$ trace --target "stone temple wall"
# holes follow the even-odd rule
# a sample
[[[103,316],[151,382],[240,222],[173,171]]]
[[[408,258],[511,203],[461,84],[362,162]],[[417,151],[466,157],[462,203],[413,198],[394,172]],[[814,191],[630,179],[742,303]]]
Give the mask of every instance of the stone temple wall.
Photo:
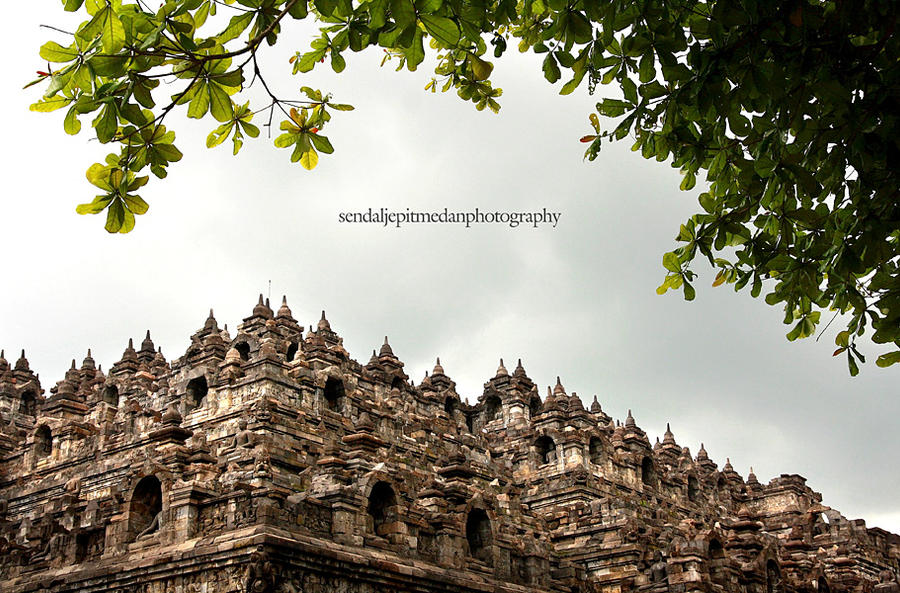
[[[386,341],[364,366],[351,358],[325,317],[304,332],[285,302],[276,313],[261,299],[233,337],[210,315],[183,356],[169,363],[148,336],[136,350],[130,342],[121,359],[104,374],[89,355],[46,394],[24,355],[12,366],[0,354],[0,592],[233,593],[529,592],[658,593],[900,593],[900,537],[831,510],[799,475],[782,475],[764,486],[752,473],[744,480],[728,462],[720,469],[701,447],[696,456],[677,444],[671,430],[653,446],[630,414],[623,423],[609,418],[595,399],[589,410],[558,381],[543,399],[519,362],[510,372],[502,363],[474,406],[462,401],[440,364],[416,386]]]

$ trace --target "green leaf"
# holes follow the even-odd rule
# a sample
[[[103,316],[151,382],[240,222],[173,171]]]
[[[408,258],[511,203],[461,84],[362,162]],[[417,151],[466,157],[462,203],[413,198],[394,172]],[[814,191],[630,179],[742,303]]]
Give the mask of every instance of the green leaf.
[[[302,153],[299,160],[302,166],[307,170],[311,170],[317,166],[318,160],[318,155],[314,149],[310,148]]]
[[[662,261],[664,267],[671,272],[676,273],[681,273],[681,266],[678,258],[676,254],[671,252],[667,252],[669,253],[664,254]]]
[[[241,120],[238,123],[245,134],[246,133],[249,137],[255,138],[259,136],[260,132],[259,128],[253,124],[247,121]]]
[[[118,128],[118,122],[116,110],[112,103],[106,103],[101,112],[93,121],[92,124],[95,128],[98,140],[102,143],[106,143],[112,140]]]
[[[77,111],[73,106],[67,113],[64,120],[64,129],[67,134],[73,135],[78,134],[81,128],[81,123],[77,117]]]
[[[230,98],[226,91],[218,84],[214,83],[208,84],[209,104],[209,109],[215,119],[221,122],[226,122],[231,120],[233,116],[233,106]]]
[[[416,15],[414,5],[411,0],[390,0],[390,7],[392,16],[400,29],[404,29],[414,24],[416,20]]]
[[[299,139],[299,134],[286,133],[278,136],[274,141],[274,145],[280,148],[284,148],[295,145]]]
[[[493,64],[483,60],[473,54],[468,54],[468,60],[473,72],[474,79],[477,81],[483,81],[488,79],[493,69]]]
[[[314,0],[315,7],[322,15],[328,17],[332,15],[337,7],[337,0]]]
[[[561,75],[560,69],[557,63],[557,61],[552,52],[547,54],[547,55],[543,61],[542,69],[546,80],[551,83],[554,83],[558,81]]]
[[[117,233],[122,229],[125,221],[125,216],[126,210],[121,200],[115,199],[110,205],[107,214],[107,220],[105,226],[106,231],[110,233]]]
[[[40,101],[30,105],[29,109],[32,111],[41,112],[50,112],[68,106],[73,100],[69,98],[60,96],[57,96],[52,98]]]
[[[189,105],[187,113],[188,117],[197,119],[201,118],[208,112],[210,105],[210,92],[209,85],[199,82],[195,83],[195,91]]]
[[[312,70],[316,63],[325,57],[325,49],[306,53],[299,57],[294,64],[294,73],[301,72],[308,72]]]
[[[653,81],[649,83],[640,86],[639,91],[642,97],[648,100],[651,100],[666,95],[667,91],[658,81]]]
[[[254,12],[245,12],[234,16],[230,20],[228,26],[220,34],[216,36],[216,40],[222,45],[237,38],[249,27],[253,20]]]
[[[126,38],[125,31],[121,21],[111,5],[106,5],[96,13],[91,21],[81,29],[78,33],[84,40],[89,40],[99,35],[101,40],[104,51],[111,54],[116,53],[121,50],[124,46]]]
[[[887,367],[900,362],[900,351],[893,351],[879,356],[876,361],[876,365],[883,368]]]
[[[62,63],[74,60],[78,55],[78,51],[74,44],[68,47],[64,47],[53,41],[49,41],[40,47],[40,54],[41,58],[49,62],[53,62]]]
[[[149,206],[140,196],[127,194],[123,197],[126,207],[134,214],[143,216],[148,210]],[[143,179],[147,179],[147,177],[143,177]]]
[[[101,212],[107,208],[112,199],[112,195],[107,194],[102,196],[97,196],[92,202],[78,205],[76,208],[76,212],[81,215],[90,214],[96,214]]]
[[[234,124],[233,122],[229,122],[220,126],[219,126],[207,136],[206,144],[207,148],[211,148],[220,145],[230,134],[233,128]]]
[[[609,117],[617,117],[622,115],[633,106],[628,102],[616,99],[610,99],[606,98],[597,104],[597,109],[600,114]]]
[[[334,72],[339,73],[343,71],[346,67],[346,63],[345,59],[340,55],[342,54],[332,51],[331,54],[331,62],[332,68]]]
[[[308,4],[307,0],[299,0],[289,9],[288,13],[292,18],[297,19],[305,19],[308,14]]]
[[[647,83],[654,80],[656,74],[655,69],[655,60],[652,53],[645,53],[641,58],[639,68],[639,79],[641,83]]]
[[[321,152],[328,154],[335,152],[328,138],[314,133],[309,135],[313,145],[313,146]]]
[[[419,18],[423,24],[427,32],[445,46],[451,48],[455,47],[458,43],[460,38],[460,29],[454,21],[445,17],[436,16],[429,14],[422,14]]]

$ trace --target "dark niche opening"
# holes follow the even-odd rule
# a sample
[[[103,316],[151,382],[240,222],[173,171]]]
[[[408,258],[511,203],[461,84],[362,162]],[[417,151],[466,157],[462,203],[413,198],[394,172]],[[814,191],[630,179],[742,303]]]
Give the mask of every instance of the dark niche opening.
[[[371,527],[371,532],[380,537],[387,537],[394,529],[396,518],[396,507],[397,503],[396,496],[392,487],[386,482],[381,481],[376,484],[370,493],[367,510],[372,522]]]
[[[696,477],[692,476],[689,476],[687,482],[687,496],[690,501],[694,501],[697,499],[699,491],[699,483]]]
[[[555,462],[557,458],[556,447],[555,443],[551,437],[547,436],[541,436],[535,441],[534,445],[537,458],[539,464],[547,464]]]
[[[780,571],[774,560],[769,560],[766,565],[766,593],[781,593],[781,578]]]
[[[19,413],[25,415],[34,416],[36,413],[37,396],[35,392],[31,390],[29,390],[22,393],[19,409]]]
[[[406,384],[401,377],[395,376],[391,383],[391,390],[395,389],[403,391]]]
[[[119,403],[119,394],[117,386],[113,385],[106,385],[103,390],[102,395],[102,401],[114,407],[118,407]]]
[[[479,508],[475,508],[469,512],[466,523],[466,536],[469,548],[469,555],[488,564],[492,564],[492,554],[491,550],[492,540],[492,533],[490,520],[485,511]]]
[[[725,577],[723,572],[725,559],[725,553],[722,544],[716,539],[712,539],[709,543],[709,570],[712,581],[720,585],[725,586]]]
[[[536,417],[540,413],[542,405],[540,398],[537,396],[535,396],[530,399],[529,403],[529,407],[530,417],[532,418]]]
[[[814,516],[813,527],[812,526],[813,536],[828,534],[829,530],[829,525],[827,516],[824,515],[824,513],[819,513]]]
[[[590,461],[596,465],[603,463],[603,453],[602,442],[599,437],[594,436],[590,438],[589,445],[589,455]]]
[[[642,460],[641,467],[641,476],[642,482],[646,485],[654,485],[656,482],[655,468],[651,459],[645,456]]]
[[[75,546],[75,563],[83,563],[87,559],[89,552],[89,548],[90,542],[86,532],[81,532],[76,535]]]
[[[467,429],[470,434],[474,434],[474,415],[471,413],[466,413],[466,418],[465,418]]]
[[[162,490],[160,480],[151,474],[141,479],[135,487],[129,507],[129,539],[133,541],[142,535],[148,535],[159,530],[161,521],[162,501]]]
[[[186,388],[188,410],[192,410],[200,406],[204,399],[207,395],[209,390],[207,381],[205,376],[200,376],[189,381]]]
[[[343,382],[341,379],[331,377],[327,379],[324,389],[324,396],[328,409],[335,411],[341,411],[343,404],[343,400],[345,393]]]
[[[105,529],[94,529],[96,530],[79,531],[76,536],[75,545],[75,563],[81,563],[97,559],[103,553],[105,534]]]
[[[455,399],[451,396],[447,396],[444,402],[444,411],[452,418],[457,407],[457,403]]]
[[[290,342],[286,355],[286,361],[289,362],[293,361],[297,354],[299,348],[299,344],[295,342]]]
[[[52,449],[52,433],[50,428],[46,425],[41,425],[36,429],[34,437],[34,452],[36,459],[41,459],[50,456]]]
[[[236,343],[234,347],[238,352],[242,361],[248,361],[250,357],[250,346],[247,342],[241,341],[243,342]]]
[[[487,423],[495,419],[499,414],[501,407],[501,399],[495,395],[489,395],[484,402],[484,421]]]

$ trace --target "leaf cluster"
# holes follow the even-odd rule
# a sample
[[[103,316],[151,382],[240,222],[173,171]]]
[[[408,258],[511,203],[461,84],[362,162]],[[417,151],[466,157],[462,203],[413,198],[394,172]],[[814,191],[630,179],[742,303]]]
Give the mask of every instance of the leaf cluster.
[[[326,63],[336,72],[345,71],[347,53],[377,47],[400,68],[416,70],[431,50],[438,62],[426,90],[453,90],[480,110],[498,111],[501,89],[492,86],[493,63],[515,42],[520,51],[540,54],[542,75],[565,95],[584,85],[591,94],[601,85],[613,85],[618,92],[599,101],[589,119],[585,158],[596,159],[604,142],[629,138],[644,158],[667,162],[682,172],[681,190],[692,191],[700,178],[707,186],[699,195],[700,211],[682,224],[676,238],[680,245],[662,258],[666,276],[658,291],[681,290],[688,301],[696,297],[694,260],[705,258],[716,271],[713,287],[727,284],[784,309],[789,341],[814,335],[824,318],[840,317],[847,327],[836,336],[837,354],[846,354],[851,375],[858,373],[856,340],[869,330],[873,341],[893,348],[876,361],[881,367],[900,362],[900,216],[897,111],[900,88],[895,6],[892,0],[678,0],[380,0],[167,0],[154,12],[139,0],[62,0],[65,10],[85,12],[86,18],[67,46],[50,41],[41,48],[41,57],[56,66],[36,81],[46,84],[45,95],[31,107],[42,112],[66,108],[65,131],[77,133],[86,114],[100,143],[118,143],[121,151],[89,169],[88,178],[106,192],[79,212],[108,212],[107,231],[128,231],[147,205],[134,199],[144,166],[159,178],[181,156],[161,122],[172,110],[184,106],[189,117],[217,120],[206,144],[216,146],[231,136],[236,154],[246,136],[259,135],[249,103],[238,106],[233,98],[255,81],[261,81],[273,102],[262,109],[284,113],[275,146],[291,149],[291,159],[310,169],[334,148],[321,131],[331,118],[329,110],[350,110],[321,92],[302,86],[303,100],[281,100],[270,91],[255,60],[259,47],[278,43],[284,22],[312,17],[321,22],[320,35],[290,59],[298,76]],[[218,8],[232,11],[225,28],[210,34],[204,26]],[[158,105],[162,77],[179,82],[179,90]]]

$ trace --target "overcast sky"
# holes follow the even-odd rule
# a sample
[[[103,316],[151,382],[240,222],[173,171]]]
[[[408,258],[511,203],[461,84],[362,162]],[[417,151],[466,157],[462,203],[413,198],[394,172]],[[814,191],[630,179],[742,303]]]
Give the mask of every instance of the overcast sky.
[[[696,454],[702,441],[720,468],[728,458],[745,478],[751,465],[763,483],[782,473],[799,473],[842,514],[900,533],[898,453],[900,449],[898,371],[864,364],[861,377],[849,378],[844,358],[831,359],[838,322],[820,339],[787,343],[781,310],[726,287],[711,288],[714,273],[700,263],[697,300],[687,304],[679,294],[655,294],[664,274],[660,256],[672,247],[679,223],[696,211],[698,190],[680,193],[678,172],[629,151],[630,141],[605,148],[597,162],[583,162],[579,137],[590,132],[587,116],[596,100],[583,88],[567,98],[543,80],[535,57],[515,55],[515,44],[495,69],[494,82],[504,90],[500,115],[478,111],[452,93],[432,95],[423,91],[431,70],[424,65],[415,74],[379,67],[380,52],[348,56],[348,67],[340,77],[320,68],[304,78],[290,77],[287,59],[295,49],[309,49],[309,30],[286,26],[284,48],[265,49],[268,80],[281,96],[294,97],[302,84],[333,91],[337,101],[355,104],[356,111],[337,114],[325,131],[337,150],[308,173],[264,137],[247,143],[240,156],[231,157],[230,143],[209,151],[203,143],[214,122],[170,118],[185,158],[142,191],[151,208],[130,235],[107,235],[103,216],[77,216],[74,207],[96,195],[83,172],[108,152],[85,132],[72,138],[62,132],[63,111],[43,115],[27,111],[41,91],[20,88],[44,67],[37,53],[41,42],[65,38],[38,25],[74,26],[55,2],[10,5],[2,51],[11,56],[0,95],[5,139],[0,247],[5,261],[0,299],[0,345],[13,363],[22,347],[47,390],[61,378],[73,357],[80,361],[89,346],[105,370],[120,357],[129,338],[140,340],[147,329],[170,360],[182,354],[210,308],[232,331],[270,284],[273,306],[285,293],[300,324],[314,324],[323,308],[353,357],[364,362],[386,335],[417,384],[438,356],[463,396],[474,402],[502,356],[510,366],[519,356],[543,395],[557,375],[588,404],[596,393],[605,411],[622,420],[629,410],[654,441],[670,421],[676,440]],[[562,213],[557,227],[422,225],[396,228],[338,223],[338,213],[371,209],[548,210]],[[868,342],[863,351],[874,359],[880,350]]]

